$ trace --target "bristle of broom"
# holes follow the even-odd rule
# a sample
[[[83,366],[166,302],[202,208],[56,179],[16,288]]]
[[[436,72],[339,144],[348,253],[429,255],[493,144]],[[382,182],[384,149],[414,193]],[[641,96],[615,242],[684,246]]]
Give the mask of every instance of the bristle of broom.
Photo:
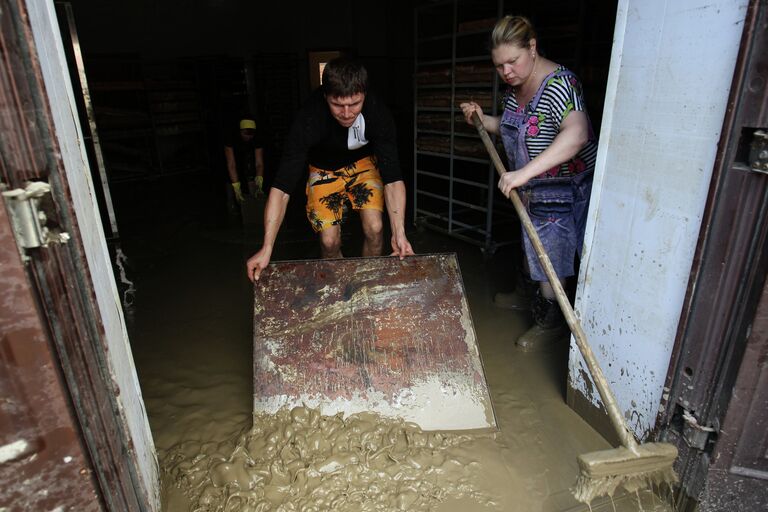
[[[623,447],[585,454],[579,457],[580,474],[572,491],[575,498],[580,502],[589,503],[597,497],[606,495],[612,496],[620,485],[630,492],[664,483],[673,484],[679,480],[672,467],[677,455],[677,449],[672,445],[665,443],[649,443],[639,446],[636,452]]]

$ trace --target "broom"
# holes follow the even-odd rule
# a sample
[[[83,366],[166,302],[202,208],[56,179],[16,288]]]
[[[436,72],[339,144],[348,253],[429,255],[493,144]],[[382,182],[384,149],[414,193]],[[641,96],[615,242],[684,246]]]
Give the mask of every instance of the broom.
[[[577,500],[588,504],[597,496],[613,494],[619,484],[630,492],[662,482],[675,483],[677,478],[672,466],[677,456],[677,447],[667,443],[648,443],[639,445],[624,421],[615,398],[589,344],[579,321],[566,295],[527,212],[514,188],[509,196],[534,247],[542,267],[555,293],[557,301],[574,336],[577,345],[587,364],[610,420],[618,435],[622,446],[617,448],[584,454],[578,457],[580,472],[573,493]],[[472,112],[472,120],[500,176],[506,171],[496,149],[476,112]]]

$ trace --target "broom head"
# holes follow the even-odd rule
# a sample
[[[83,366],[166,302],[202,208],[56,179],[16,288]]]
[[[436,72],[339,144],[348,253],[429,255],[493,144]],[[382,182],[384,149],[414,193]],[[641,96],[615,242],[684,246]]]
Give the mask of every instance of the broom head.
[[[584,454],[578,457],[580,473],[573,492],[575,498],[581,502],[588,503],[598,496],[608,495],[612,497],[619,484],[631,493],[643,488],[664,483],[671,484],[679,481],[672,466],[678,454],[676,446],[666,443],[647,443],[636,446],[633,450],[623,447]]]

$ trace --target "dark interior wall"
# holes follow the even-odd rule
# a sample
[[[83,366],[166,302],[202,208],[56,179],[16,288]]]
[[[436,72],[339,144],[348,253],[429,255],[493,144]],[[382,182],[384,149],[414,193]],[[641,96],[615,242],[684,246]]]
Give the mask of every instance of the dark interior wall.
[[[385,12],[374,4],[359,5],[347,0],[316,2],[295,1],[289,2],[261,2],[238,0],[164,0],[160,1],[74,0],[73,4],[84,45],[104,53],[136,52],[148,57],[166,58],[224,54],[245,56],[257,51],[272,52],[298,51],[317,45],[349,45],[360,40],[377,53],[376,44],[381,38],[363,38],[360,29],[381,30],[383,24],[377,23],[364,28],[354,22],[360,9]]]
[[[202,119],[205,123],[204,142],[185,136],[161,136],[159,145],[171,145],[165,168],[173,167],[178,153],[205,164],[218,179],[225,176],[223,154],[219,140],[234,111],[243,112],[243,108],[230,106],[243,101],[231,96],[228,104],[222,103],[222,86],[232,80],[228,74],[245,62],[255,63],[255,85],[250,97],[255,105],[248,109],[260,119],[270,141],[281,139],[300,101],[309,95],[308,51],[344,50],[356,55],[368,68],[372,89],[383,95],[396,120],[403,168],[410,182],[413,132],[413,3],[405,0],[362,2],[347,0],[272,2],[230,0],[70,0],[88,74],[94,90],[93,100],[101,133],[108,135],[108,111],[118,109],[122,112],[143,110],[152,92],[111,91],[125,84],[155,78],[158,73],[169,80],[197,80]],[[106,156],[117,208],[127,203],[122,197],[130,196],[169,175],[164,168],[158,171],[157,143],[133,138],[107,141]],[[132,155],[143,151],[154,156],[145,158],[147,171],[117,179],[118,161],[135,160]],[[275,172],[281,151],[279,142],[267,144],[268,172]],[[194,144],[207,146],[207,158],[193,156],[185,149]],[[276,91],[284,90],[297,101],[278,103],[271,101]],[[294,70],[291,74],[275,73],[275,58]]]
[[[306,52],[314,50],[347,49],[356,54],[369,65],[374,83],[402,83],[407,76],[390,76],[403,71],[402,63],[412,58],[413,38],[412,25],[413,19],[412,2],[401,0],[382,2],[356,2],[349,0],[266,2],[239,0],[131,0],[73,0],[72,4],[83,49],[88,54],[133,54],[145,59],[168,59],[210,56],[245,57],[261,53],[293,54],[302,61],[306,61]],[[410,64],[404,68],[409,75],[412,69]],[[300,78],[305,81],[303,72]]]

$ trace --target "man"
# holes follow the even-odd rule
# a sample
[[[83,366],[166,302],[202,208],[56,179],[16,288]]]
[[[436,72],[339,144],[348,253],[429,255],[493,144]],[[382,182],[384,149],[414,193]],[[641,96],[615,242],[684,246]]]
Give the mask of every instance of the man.
[[[263,144],[256,132],[256,123],[251,117],[245,117],[239,121],[239,133],[230,133],[224,143],[225,155],[228,173],[235,199],[239,204],[245,200],[241,183],[245,182],[247,187],[246,192],[254,196],[263,194],[263,179],[264,173],[263,150]]]
[[[394,122],[387,108],[379,98],[367,91],[367,70],[358,62],[345,58],[331,60],[324,68],[321,87],[315,91],[297,115],[284,146],[286,151],[268,197],[265,213],[263,247],[247,261],[247,272],[250,280],[257,280],[270,260],[276,236],[285,214],[290,194],[300,179],[307,176],[305,164],[309,163],[309,174],[306,188],[308,221],[319,235],[322,258],[341,258],[341,224],[345,210],[349,207],[359,212],[364,236],[363,256],[377,256],[383,253],[383,209],[386,204],[392,233],[392,254],[401,258],[414,253],[405,233],[404,222],[406,200],[405,187],[399,167]]]

